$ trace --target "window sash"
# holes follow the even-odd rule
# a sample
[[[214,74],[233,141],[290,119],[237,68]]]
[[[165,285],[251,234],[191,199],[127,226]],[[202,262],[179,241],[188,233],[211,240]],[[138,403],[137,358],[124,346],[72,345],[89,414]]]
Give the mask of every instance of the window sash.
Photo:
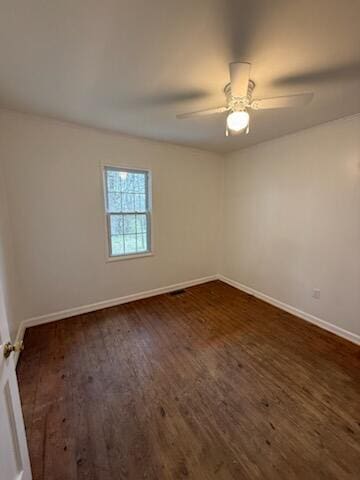
[[[110,257],[118,257],[129,256],[140,255],[151,252],[151,215],[150,210],[146,212],[139,212],[127,213],[129,212],[121,213],[106,213],[107,230],[108,242],[108,251]],[[112,239],[111,228],[111,217],[116,216],[137,215],[146,215],[146,232],[137,232],[129,234],[123,233],[118,235],[121,237],[124,237],[128,235],[138,235],[144,233],[146,234],[146,238],[147,246],[146,250],[137,251],[133,252],[118,254],[113,254]]]
[[[109,206],[109,198],[108,194],[114,192],[109,192],[108,189],[107,174],[112,171],[119,172],[123,172],[137,174],[143,174],[145,177],[145,212],[150,210],[149,184],[149,170],[134,169],[115,167],[105,167],[105,205],[107,213],[145,213],[143,212],[138,212],[134,210],[134,212],[110,211]],[[131,194],[135,195],[138,194],[140,195],[144,193],[136,192],[116,192],[122,194]]]

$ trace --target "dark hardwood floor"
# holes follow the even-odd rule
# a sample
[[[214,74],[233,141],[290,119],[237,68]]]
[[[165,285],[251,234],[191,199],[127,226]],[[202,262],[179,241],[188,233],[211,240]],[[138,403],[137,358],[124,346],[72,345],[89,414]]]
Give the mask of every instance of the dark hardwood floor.
[[[34,480],[54,480],[93,479],[103,480],[224,479],[244,480],[249,479],[360,479],[360,348],[220,282],[212,282],[187,289],[183,295],[163,295],[28,329],[25,338],[26,348],[19,361],[18,372]]]

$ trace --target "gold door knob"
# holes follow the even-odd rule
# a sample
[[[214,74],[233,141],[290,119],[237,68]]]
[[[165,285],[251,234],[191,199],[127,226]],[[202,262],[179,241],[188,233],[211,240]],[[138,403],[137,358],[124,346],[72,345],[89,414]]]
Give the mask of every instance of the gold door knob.
[[[20,352],[24,350],[24,345],[23,341],[20,341],[13,344],[12,344],[9,342],[6,343],[4,347],[4,357],[7,358],[9,357],[12,352]]]

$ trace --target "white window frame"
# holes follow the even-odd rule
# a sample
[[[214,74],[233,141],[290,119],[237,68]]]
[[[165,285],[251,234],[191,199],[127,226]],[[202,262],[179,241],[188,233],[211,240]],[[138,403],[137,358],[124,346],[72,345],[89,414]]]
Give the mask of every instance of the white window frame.
[[[105,229],[106,237],[106,261],[110,262],[128,260],[137,258],[153,256],[153,246],[152,203],[152,175],[150,169],[130,166],[109,165],[102,165],[103,189]],[[118,213],[120,212],[109,212],[108,208],[107,193],[107,178],[106,174],[107,170],[125,171],[131,173],[146,173],[147,177],[146,188],[146,195],[147,209],[146,213],[147,219],[147,240],[148,250],[144,252],[116,255],[112,255],[111,240],[111,232],[109,224],[111,214]]]

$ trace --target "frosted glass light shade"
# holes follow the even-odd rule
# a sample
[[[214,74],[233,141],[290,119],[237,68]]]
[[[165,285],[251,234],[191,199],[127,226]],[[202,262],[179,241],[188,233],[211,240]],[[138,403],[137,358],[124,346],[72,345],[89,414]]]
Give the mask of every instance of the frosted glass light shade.
[[[248,126],[249,122],[249,116],[248,112],[244,111],[236,111],[231,113],[230,113],[227,118],[227,126],[229,130],[233,131],[238,132],[244,129]]]

